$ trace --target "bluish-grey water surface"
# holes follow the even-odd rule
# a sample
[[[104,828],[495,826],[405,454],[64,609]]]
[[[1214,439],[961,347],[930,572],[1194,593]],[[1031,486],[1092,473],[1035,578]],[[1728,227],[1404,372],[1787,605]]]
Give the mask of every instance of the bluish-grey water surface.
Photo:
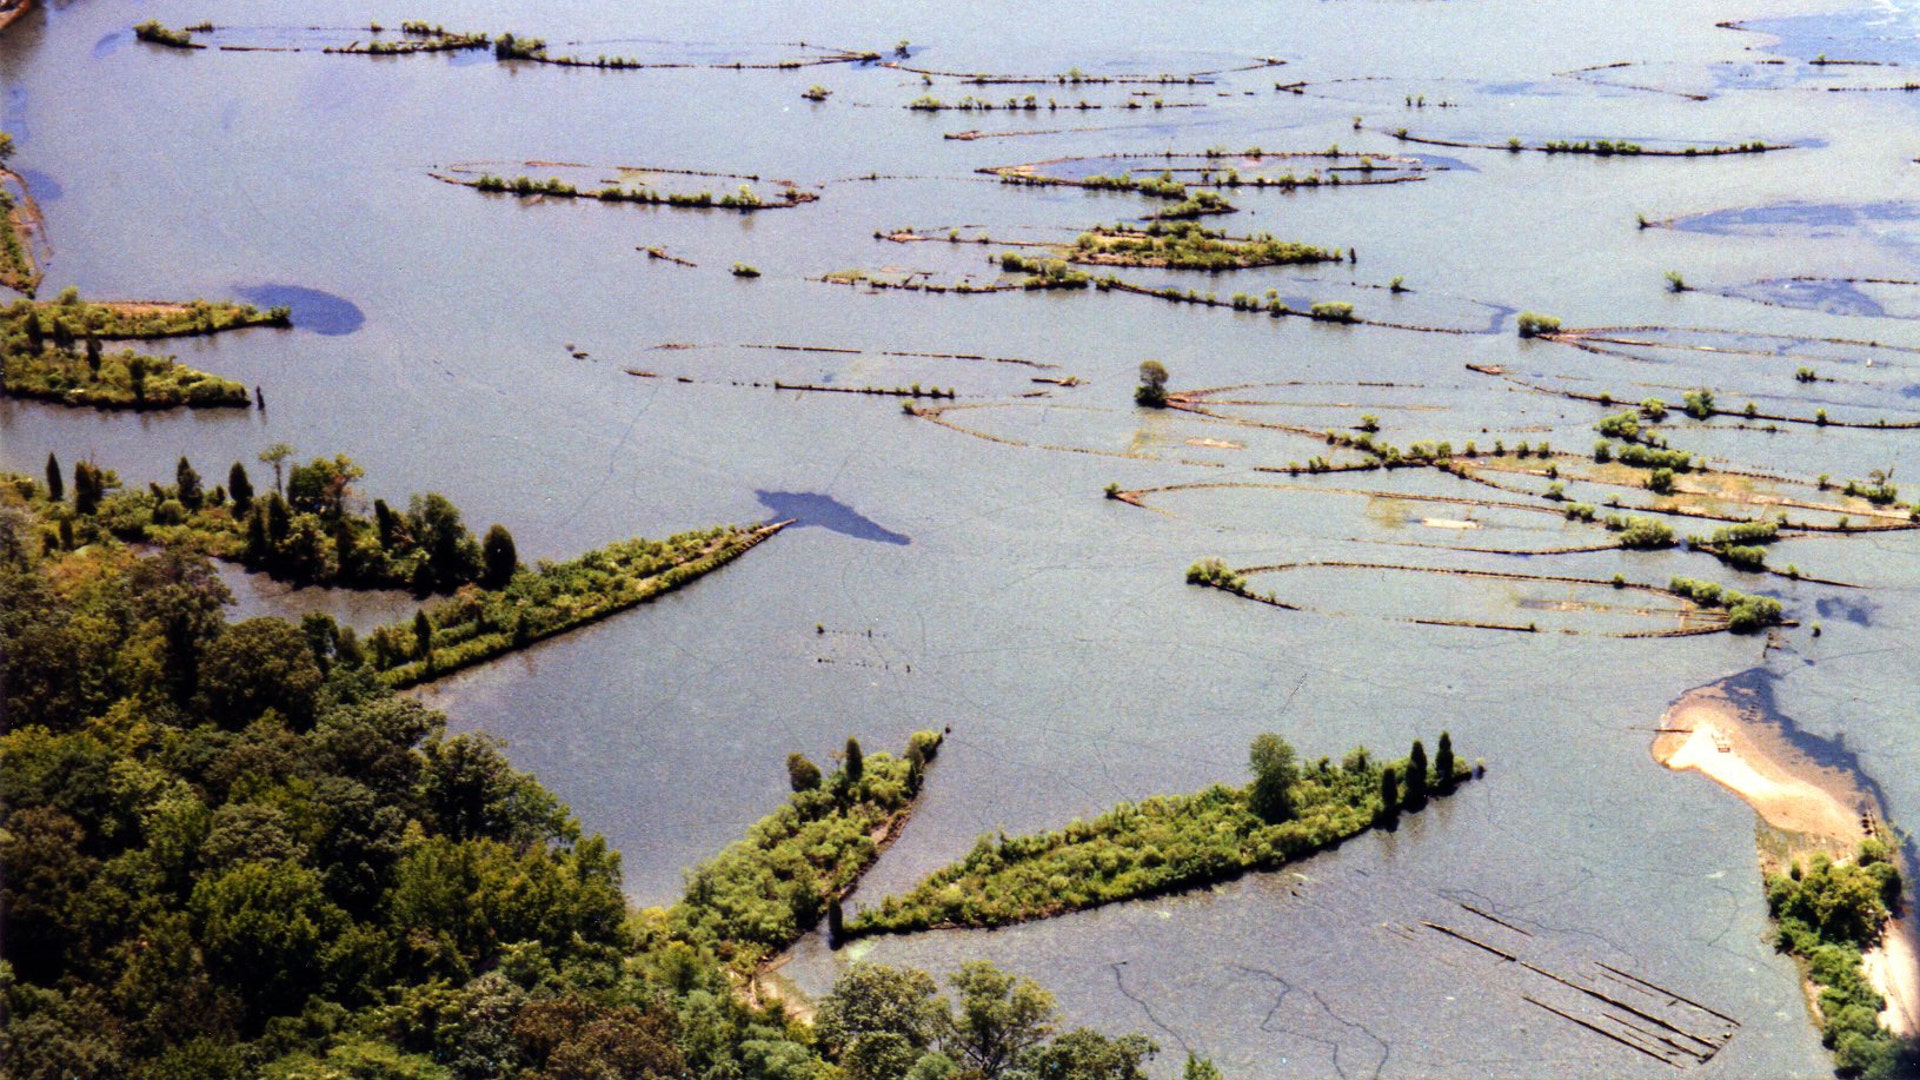
[[[1896,91],[1827,92],[1826,82],[1898,84],[1903,69],[1807,67],[1818,53],[1903,59],[1870,43],[1913,31],[1913,12],[1816,4],[1304,3],[1272,8],[1062,4],[621,5],[432,0],[403,11],[359,0],[326,11],[336,29],[401,18],[546,37],[560,51],[720,63],[799,57],[797,42],[892,53],[929,72],[1209,74],[1191,84],[978,86],[871,63],[765,70],[602,71],[497,63],[487,55],[327,56],[306,4],[90,0],[37,10],[0,38],[0,99],[52,251],[42,296],[72,284],[94,299],[233,299],[292,308],[295,327],[166,342],[185,362],[262,388],[268,409],[134,415],[0,400],[0,463],[22,471],[90,455],[134,483],[166,479],[182,453],[207,473],[280,442],[362,463],[366,499],[444,491],[476,529],[507,523],[524,558],[560,558],[629,535],[792,517],[801,524],[687,590],[422,691],[460,729],[490,732],[621,852],[636,903],[671,903],[683,874],[784,798],[788,751],[824,760],[850,736],[895,751],[917,727],[953,727],[914,821],[860,887],[858,903],[903,890],[989,833],[1050,829],[1123,800],[1243,780],[1249,740],[1279,730],[1310,760],[1363,743],[1393,755],[1443,729],[1489,776],[1456,799],[1275,876],[997,933],[933,934],[865,943],[852,954],[943,969],[982,955],[1046,982],[1072,1022],[1149,1033],[1170,1076],[1188,1048],[1242,1075],[1663,1075],[1669,1070],[1524,1002],[1529,990],[1407,925],[1460,919],[1462,898],[1528,928],[1554,971],[1613,963],[1739,1019],[1705,1076],[1828,1074],[1790,961],[1771,950],[1748,808],[1708,782],[1654,764],[1647,730],[1685,689],[1757,666],[1800,731],[1845,743],[1899,822],[1920,823],[1920,740],[1913,737],[1920,552],[1908,533],[1787,539],[1773,558],[1865,590],[1735,574],[1700,552],[1601,552],[1525,559],[1470,551],[1397,493],[1487,498],[1487,491],[1433,472],[1299,477],[1291,488],[1166,497],[1151,511],[1101,497],[1103,488],[1291,479],[1266,469],[1327,452],[1310,437],[1134,409],[1139,361],[1161,359],[1176,389],[1257,386],[1238,415],[1322,429],[1376,414],[1389,442],[1532,440],[1583,453],[1602,409],[1488,378],[1469,363],[1671,402],[1706,380],[1731,399],[1901,416],[1913,406],[1890,352],[1636,360],[1515,338],[1514,312],[1553,312],[1570,326],[1681,327],[1920,346],[1910,320],[1841,289],[1756,288],[1753,282],[1914,278],[1915,98]],[[1352,250],[1352,261],[1232,272],[1116,271],[1154,287],[1352,302],[1362,318],[1459,332],[1325,325],[1096,290],[963,296],[857,288],[813,279],[845,269],[995,277],[996,246],[876,240],[897,227],[1053,240],[1160,208],[1135,194],[1005,185],[977,169],[1074,156],[1328,149],[1423,156],[1427,178],[1404,184],[1223,192],[1241,210],[1206,224]],[[1349,580],[1361,599],[1290,613],[1184,585],[1185,566],[1208,555],[1239,565],[1341,559],[1662,582],[1681,573],[1778,595],[1801,626],[1777,640],[1486,633],[1373,618],[1397,579]],[[758,175],[819,193],[819,201],[757,214],[477,194],[428,175],[456,163],[530,161]],[[1911,432],[1790,426],[1778,432],[1676,421],[1672,441],[1726,463],[1798,478],[1920,475]],[[1415,147],[1398,130],[1460,142],[1630,137],[1653,146],[1795,143],[1779,153],[1681,160]],[[1561,75],[1630,58],[1673,86],[1768,57],[1793,63],[1795,79],[1715,86],[1700,99]],[[404,596],[318,603],[243,580],[241,613],[321,609],[358,624],[411,614]],[[148,17],[303,52],[180,52],[132,41],[129,26]],[[896,397],[775,390],[774,384],[954,387],[947,427],[907,414]],[[1029,94],[1094,109],[924,113],[909,101]],[[1479,530],[1578,542],[1604,533],[1502,511]],[[817,994],[849,960],[809,939],[786,972]],[[1845,379],[1796,384],[1802,362]],[[1474,604],[1519,603],[1490,584]]]

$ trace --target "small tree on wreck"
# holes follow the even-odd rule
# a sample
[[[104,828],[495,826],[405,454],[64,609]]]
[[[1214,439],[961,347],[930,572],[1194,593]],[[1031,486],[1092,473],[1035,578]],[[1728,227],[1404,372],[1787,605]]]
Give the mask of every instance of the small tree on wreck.
[[[1139,366],[1140,383],[1135,392],[1136,405],[1152,408],[1164,408],[1167,403],[1167,393],[1165,388],[1169,377],[1166,368],[1159,361],[1150,359],[1142,362]]]

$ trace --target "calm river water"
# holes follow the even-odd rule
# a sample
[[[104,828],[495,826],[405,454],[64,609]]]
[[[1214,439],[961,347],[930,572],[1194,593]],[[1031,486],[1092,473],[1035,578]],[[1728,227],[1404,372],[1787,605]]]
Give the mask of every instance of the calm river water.
[[[444,491],[477,527],[507,523],[524,557],[563,557],[617,538],[782,516],[802,524],[691,589],[426,691],[456,729],[489,732],[621,851],[635,903],[670,903],[683,874],[783,798],[789,750],[824,760],[848,737],[896,750],[917,727],[952,727],[920,812],[858,894],[876,900],[965,852],[979,834],[1052,828],[1124,800],[1242,780],[1249,740],[1279,730],[1310,759],[1364,744],[1395,754],[1445,728],[1489,779],[1388,834],[1369,835],[1282,874],[1009,931],[883,939],[853,953],[940,970],[982,955],[1047,983],[1071,1022],[1149,1033],[1170,1076],[1188,1048],[1238,1076],[1664,1075],[1668,1068],[1535,1008],[1471,957],[1393,928],[1458,919],[1464,901],[1527,929],[1545,967],[1625,969],[1737,1018],[1739,1030],[1701,1075],[1828,1075],[1791,963],[1771,949],[1747,806],[1651,761],[1648,728],[1689,687],[1760,666],[1780,712],[1857,752],[1897,822],[1919,825],[1920,547],[1911,533],[1785,540],[1773,557],[1857,590],[1741,575],[1688,552],[1500,556],[1420,520],[1448,512],[1294,488],[1163,501],[1157,513],[1101,498],[1103,487],[1289,480],[1256,469],[1327,452],[1314,442],[1134,410],[1129,397],[1140,360],[1163,360],[1175,389],[1235,386],[1315,429],[1378,413],[1385,438],[1591,444],[1598,406],[1517,389],[1466,366],[1498,364],[1550,381],[1607,375],[1631,400],[1712,385],[1723,400],[1846,404],[1897,421],[1920,419],[1920,357],[1838,352],[1819,362],[1840,381],[1796,389],[1785,354],[1626,362],[1514,336],[1513,311],[1553,312],[1569,326],[1680,326],[1920,346],[1905,283],[1920,278],[1920,98],[1897,91],[1910,67],[1817,65],[1817,57],[1920,63],[1916,5],[1360,1],[1286,4],[638,5],[422,0],[404,6],[213,0],[56,0],[0,36],[0,97],[52,249],[43,296],[75,284],[91,299],[235,298],[293,305],[297,328],[170,343],[186,362],[262,387],[266,410],[120,416],[0,400],[0,464],[24,471],[89,455],[135,482],[167,478],[183,453],[210,476],[278,441],[363,464],[367,497]],[[991,246],[887,243],[874,233],[906,227],[1055,242],[1155,208],[1138,195],[1004,185],[976,169],[1074,156],[1329,149],[1418,155],[1432,168],[1417,183],[1226,193],[1241,211],[1209,225],[1354,250],[1354,262],[1237,273],[1122,272],[1138,283],[1352,302],[1361,317],[1464,332],[1330,326],[1094,291],[961,296],[859,289],[810,279],[849,268],[992,277]],[[1692,574],[1779,596],[1802,626],[1780,636],[1650,640],[1479,632],[1378,618],[1404,580],[1351,575],[1311,613],[1285,612],[1184,585],[1184,567],[1209,554],[1239,565],[1330,559],[1637,579]],[[928,72],[1180,74],[1169,84],[971,85],[885,66],[607,71],[496,63],[487,55],[370,58],[321,54],[354,26],[405,19],[546,37],[553,51],[705,64],[801,57],[800,43],[885,52]],[[753,175],[819,192],[817,203],[756,214],[484,196],[431,178],[445,165],[535,160]],[[1920,481],[1913,433],[1795,426],[1773,433],[1718,422],[1672,428],[1673,441],[1737,469]],[[1603,158],[1403,143],[1396,129],[1455,143],[1623,139],[1654,149],[1764,141],[1794,148],[1753,156]],[[774,391],[774,383],[955,386],[958,423],[1040,445],[988,441],[904,415],[894,398]],[[142,18],[221,26],[212,40],[303,51],[174,51],[132,40]],[[1486,498],[1486,489],[1425,474],[1354,474],[1323,486]],[[1543,518],[1512,523],[1515,548],[1600,543],[1602,534]],[[913,99],[1032,94],[1036,112],[913,112]],[[809,940],[785,972],[818,993],[850,959]],[[377,596],[328,608],[363,623],[411,609]],[[239,580],[248,613],[311,604]],[[912,352],[1020,359],[1055,367],[888,355]]]

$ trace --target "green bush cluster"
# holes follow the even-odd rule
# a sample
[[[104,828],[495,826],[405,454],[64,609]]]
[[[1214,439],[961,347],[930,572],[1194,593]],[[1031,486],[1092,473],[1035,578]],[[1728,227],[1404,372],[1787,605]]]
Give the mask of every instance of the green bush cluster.
[[[167,27],[155,20],[149,19],[136,24],[133,28],[138,40],[169,47],[188,49],[198,47],[191,40],[190,34],[183,30],[175,30]]]
[[[1796,860],[1787,873],[1766,876],[1768,907],[1778,925],[1778,947],[1799,959],[1810,981],[1818,988],[1819,1020],[1824,1044],[1835,1053],[1836,1064],[1843,1075],[1876,1078],[1901,1075],[1902,1044],[1879,1024],[1878,1015],[1886,1003],[1866,979],[1861,951],[1877,944],[1901,892],[1901,876],[1886,845],[1875,839],[1864,841],[1854,862],[1835,862],[1824,853],[1816,853],[1806,864]]]
[[[1618,439],[1629,443],[1637,441],[1641,433],[1641,427],[1638,416],[1633,411],[1624,411],[1604,418],[1595,425],[1598,432],[1610,439]]]
[[[1185,200],[1162,209],[1151,215],[1152,219],[1165,221],[1196,218],[1201,216],[1234,212],[1237,208],[1223,197],[1211,191],[1192,192]]]
[[[1355,750],[1339,765],[1325,759],[1307,767],[1295,764],[1291,748],[1275,736],[1263,736],[1254,749],[1255,780],[1245,789],[1216,784],[1192,795],[1160,796],[1121,805],[1090,820],[1076,820],[1061,830],[1020,837],[982,836],[964,860],[938,871],[904,895],[891,897],[848,922],[849,933],[902,933],[944,926],[1000,926],[1227,880],[1252,870],[1271,869],[1307,853],[1338,844],[1397,811],[1401,804],[1382,804],[1382,768],[1363,750]],[[1424,749],[1385,768],[1410,779],[1403,805],[1412,810],[1472,774],[1453,758],[1450,740],[1444,738],[1430,783]]]
[[[1772,598],[1746,594],[1715,583],[1675,576],[1671,579],[1668,587],[1670,591],[1685,597],[1704,607],[1725,609],[1728,614],[1728,629],[1735,633],[1747,633],[1780,623],[1784,611],[1780,602]]]
[[[1246,579],[1231,569],[1225,561],[1217,557],[1207,557],[1192,563],[1186,573],[1186,583],[1204,585],[1243,595],[1247,592]]]
[[[998,260],[1003,269],[1011,273],[1024,273],[1029,275],[1021,285],[1028,290],[1058,289],[1084,289],[1092,283],[1092,278],[1087,274],[1072,267],[1066,260],[1055,258],[1036,258],[1009,252],[1001,255]]]
[[[1596,462],[1604,463],[1611,460],[1617,460],[1624,465],[1652,470],[1667,469],[1677,473],[1687,473],[1695,470],[1694,456],[1685,451],[1673,450],[1633,443],[1629,443],[1616,448],[1610,443],[1601,441],[1596,443],[1594,455]]]
[[[1521,338],[1530,338],[1558,334],[1561,329],[1561,321],[1558,317],[1531,312],[1522,312],[1517,318],[1516,323],[1518,334]]]
[[[1656,549],[1670,547],[1676,542],[1672,528],[1663,523],[1649,518],[1634,516],[1610,515],[1602,522],[1608,530],[1619,534],[1618,544],[1625,549]]]
[[[1069,255],[1074,261],[1118,265],[1218,271],[1272,265],[1304,264],[1340,260],[1340,253],[1328,249],[1277,240],[1265,232],[1239,240],[1189,221],[1166,223],[1154,220],[1143,229],[1098,226],[1078,237]]]

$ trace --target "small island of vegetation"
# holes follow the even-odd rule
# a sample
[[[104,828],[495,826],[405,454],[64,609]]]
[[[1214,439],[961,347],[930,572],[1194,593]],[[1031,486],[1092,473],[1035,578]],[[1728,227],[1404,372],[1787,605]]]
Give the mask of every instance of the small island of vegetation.
[[[1088,821],[1076,821],[1062,830],[1023,837],[982,837],[964,860],[935,873],[904,896],[890,897],[847,922],[848,934],[903,933],[935,928],[1004,926],[1121,901],[1166,894],[1229,880],[1251,871],[1274,869],[1310,853],[1331,847],[1404,811],[1415,811],[1474,776],[1476,771],[1456,759],[1449,734],[1443,733],[1432,761],[1418,739],[1405,759],[1381,764],[1364,749],[1355,749],[1338,765],[1325,758],[1303,767],[1287,741],[1272,733],[1255,739],[1249,754],[1254,781],[1243,789],[1217,784],[1192,795],[1151,797],[1137,804],[1125,803]]]
[[[1339,261],[1344,256],[1336,250],[1277,240],[1265,232],[1246,237],[1232,237],[1221,231],[1209,230],[1193,222],[1163,223],[1157,220],[1142,228],[1097,226],[1081,235],[1067,251],[1069,260],[1085,264],[1216,271],[1267,266]]]
[[[0,313],[0,360],[5,366],[0,392],[8,396],[99,408],[148,410],[182,407],[245,407],[253,402],[243,384],[188,367],[170,356],[153,356],[126,349],[108,351],[106,341],[202,335],[256,326],[291,326],[286,307],[261,311],[251,305],[202,301],[187,303],[102,303],[81,301],[75,288],[68,288],[53,302],[17,301]]]
[[[659,540],[640,538],[617,542],[564,562],[521,565],[511,533],[496,523],[480,541],[469,532],[457,507],[440,494],[415,495],[403,512],[376,498],[370,515],[353,488],[364,472],[344,454],[293,466],[282,484],[282,472],[293,448],[278,443],[260,456],[275,469],[274,488],[257,494],[243,463],[233,463],[226,485],[207,486],[186,457],[177,462],[175,484],[124,490],[116,474],[85,460],[75,463],[70,505],[59,461],[49,456],[46,485],[35,488],[45,500],[42,544],[50,551],[77,550],[102,541],[160,544],[225,559],[298,585],[362,588],[411,588],[418,597],[446,594],[405,622],[375,628],[363,644],[352,631],[323,619],[314,631],[330,653],[367,666],[396,689],[429,681],[610,616],[683,586],[730,561],[780,530],[784,523],[694,530]]]

